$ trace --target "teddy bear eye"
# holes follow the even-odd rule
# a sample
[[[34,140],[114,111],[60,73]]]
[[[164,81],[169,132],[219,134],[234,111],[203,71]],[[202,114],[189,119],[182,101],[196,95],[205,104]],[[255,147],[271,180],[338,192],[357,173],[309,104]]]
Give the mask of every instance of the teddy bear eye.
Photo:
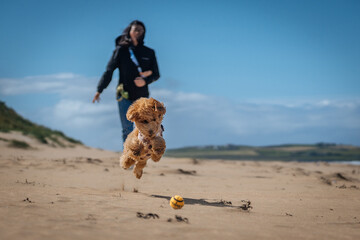
[[[142,123],[144,124],[148,124],[148,121],[147,120],[143,120]]]

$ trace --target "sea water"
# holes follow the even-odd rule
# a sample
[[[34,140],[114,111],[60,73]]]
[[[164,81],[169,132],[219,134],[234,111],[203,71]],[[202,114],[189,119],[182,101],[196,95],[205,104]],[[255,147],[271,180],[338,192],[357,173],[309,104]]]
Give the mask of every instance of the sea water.
[[[356,165],[360,165],[360,160],[355,160],[351,161],[332,161],[328,163],[333,164],[331,163],[339,164],[345,164]]]

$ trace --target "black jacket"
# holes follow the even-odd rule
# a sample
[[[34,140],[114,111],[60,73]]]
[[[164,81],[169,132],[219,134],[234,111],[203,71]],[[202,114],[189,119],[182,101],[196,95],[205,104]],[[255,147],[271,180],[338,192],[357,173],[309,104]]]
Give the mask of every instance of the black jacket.
[[[142,44],[138,44],[136,47],[132,45],[126,46],[121,46],[117,44],[112,56],[109,61],[107,65],[106,70],[103,74],[99,82],[96,90],[100,93],[108,86],[112,78],[113,72],[117,67],[119,70],[119,84],[122,83],[124,84],[124,90],[128,92],[130,100],[135,100],[141,97],[149,97],[148,85],[153,82],[157,80],[160,76],[159,72],[156,58],[154,50],[145,46]],[[131,47],[138,62],[143,71],[152,70],[152,75],[146,78],[145,77],[146,85],[143,87],[137,87],[134,82],[135,78],[139,76],[139,73],[135,64],[131,60],[129,51],[129,47]]]

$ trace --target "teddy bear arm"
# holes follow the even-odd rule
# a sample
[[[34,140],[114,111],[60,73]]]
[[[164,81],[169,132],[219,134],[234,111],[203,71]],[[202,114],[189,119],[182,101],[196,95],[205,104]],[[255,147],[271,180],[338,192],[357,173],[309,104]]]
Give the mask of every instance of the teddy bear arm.
[[[163,154],[165,152],[166,146],[165,140],[164,140],[162,136],[161,138],[160,136],[155,138],[154,139],[152,143],[153,147],[152,150],[154,154]]]
[[[132,142],[128,147],[131,152],[135,157],[139,157],[144,149],[144,148],[143,144],[141,144],[138,142]]]
[[[158,162],[161,158],[165,151],[166,147],[165,140],[161,137],[160,136],[155,138],[154,139],[152,143],[153,145],[152,151],[151,158],[154,162]]]

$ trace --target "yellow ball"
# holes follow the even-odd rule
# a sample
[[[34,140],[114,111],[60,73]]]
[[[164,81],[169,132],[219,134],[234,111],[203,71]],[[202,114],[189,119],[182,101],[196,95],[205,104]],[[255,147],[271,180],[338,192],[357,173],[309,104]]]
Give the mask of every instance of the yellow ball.
[[[182,197],[178,195],[175,195],[175,196],[171,198],[170,202],[170,206],[175,209],[181,209],[184,205],[184,201]]]

